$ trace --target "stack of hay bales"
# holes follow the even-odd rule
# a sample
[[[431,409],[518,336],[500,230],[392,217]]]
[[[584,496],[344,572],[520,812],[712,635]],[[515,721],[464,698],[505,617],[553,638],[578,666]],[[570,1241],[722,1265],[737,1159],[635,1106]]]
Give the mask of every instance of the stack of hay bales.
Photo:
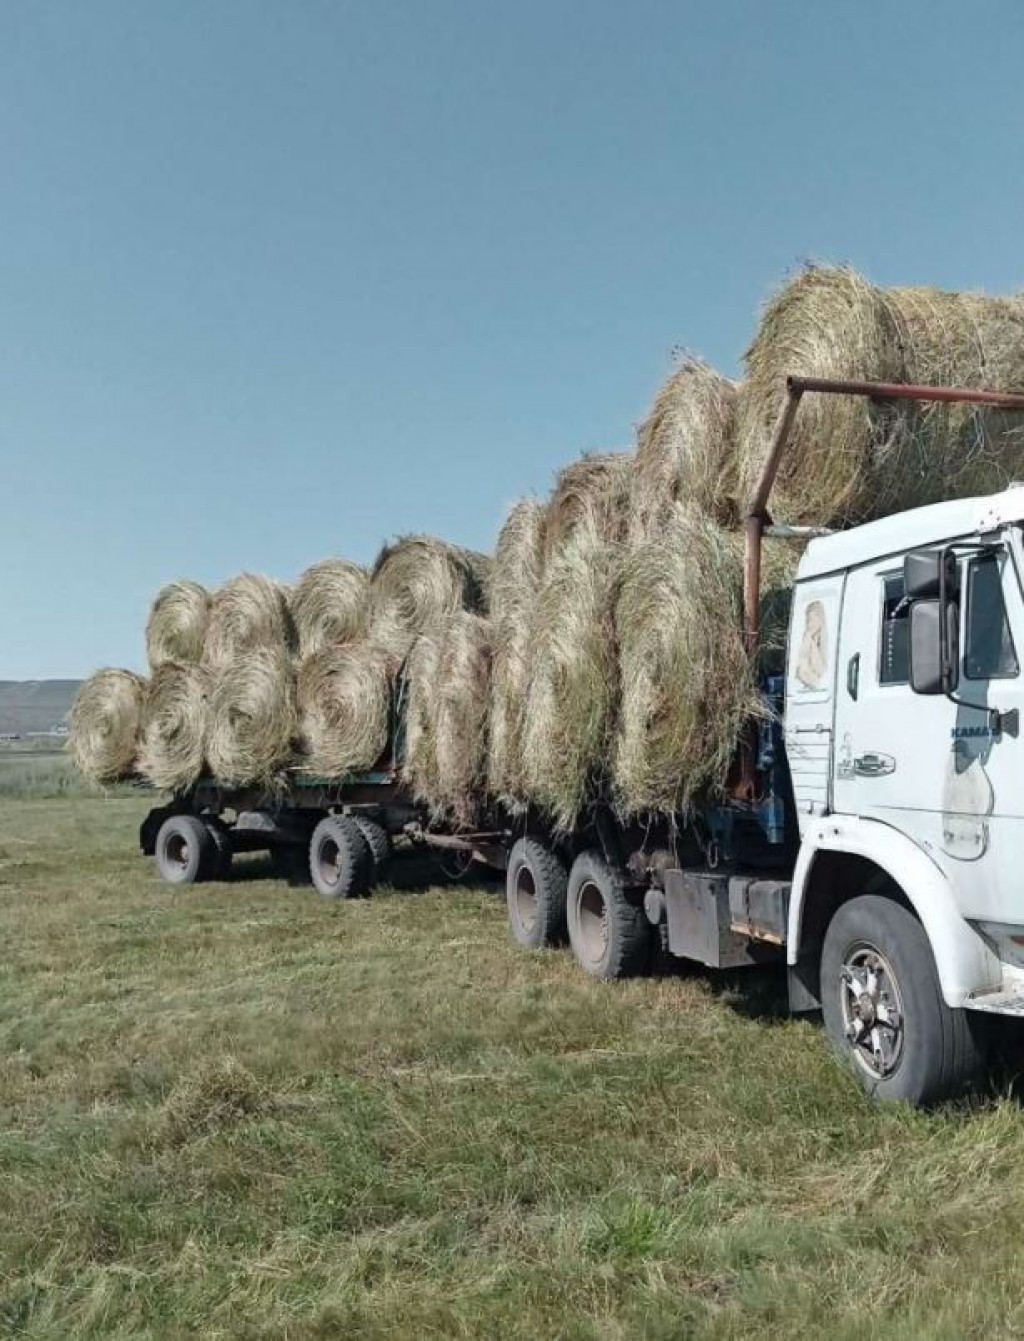
[[[125,779],[135,773],[146,685],[144,678],[126,670],[103,668],[87,679],[80,689],[70,715],[68,749],[76,768],[90,782],[103,785]]]
[[[740,394],[738,441],[742,487],[748,490],[755,481],[784,396],[786,375],[797,375],[1010,390],[1024,389],[1024,299],[946,292],[925,288],[876,288],[850,269],[810,266],[781,289],[770,301],[746,357],[748,375]],[[1024,419],[982,407],[895,402],[877,405],[863,399],[809,394],[800,408],[772,500],[774,515],[791,522],[837,526],[851,525],[935,501],[998,490],[1019,474],[1024,454]]]

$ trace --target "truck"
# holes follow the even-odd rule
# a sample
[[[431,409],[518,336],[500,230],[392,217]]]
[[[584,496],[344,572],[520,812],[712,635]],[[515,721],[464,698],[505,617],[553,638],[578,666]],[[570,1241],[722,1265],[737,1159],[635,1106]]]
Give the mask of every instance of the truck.
[[[140,838],[167,878],[181,882],[221,870],[233,851],[265,847],[286,871],[301,872],[332,898],[364,894],[396,849],[425,846],[504,869],[509,922],[514,939],[530,949],[567,943],[582,969],[602,979],[642,973],[659,953],[723,970],[775,962],[785,966],[791,1011],[820,1014],[832,1046],[876,1099],[928,1104],[960,1091],[982,1067],[985,1016],[1024,1016],[1024,772],[1019,724],[1024,703],[1024,484],[988,496],[939,502],[834,533],[774,525],[767,505],[796,415],[805,395],[857,396],[874,401],[961,402],[1012,411],[1024,410],[1024,395],[979,390],[791,377],[762,471],[747,507],[743,608],[748,649],[758,654],[761,550],[765,541],[798,535],[806,541],[793,590],[784,672],[762,677],[764,711],[743,736],[726,788],[686,814],[643,823],[623,821],[607,803],[594,803],[570,832],[557,832],[537,813],[511,815],[491,806],[479,831],[446,830],[431,823],[402,787],[400,729],[389,759],[375,772],[338,779],[300,778],[273,796],[226,792],[210,780],[147,816]]]

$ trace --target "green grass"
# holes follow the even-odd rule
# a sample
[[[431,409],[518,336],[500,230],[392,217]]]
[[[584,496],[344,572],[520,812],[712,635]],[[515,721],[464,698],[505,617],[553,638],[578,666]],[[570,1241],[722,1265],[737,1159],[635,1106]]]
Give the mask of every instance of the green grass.
[[[773,979],[687,975],[616,984],[589,982],[563,953],[525,954],[509,941],[502,902],[488,889],[385,891],[373,900],[335,907],[276,880],[253,858],[248,879],[176,892],[159,882],[133,845],[143,805],[132,797],[0,802],[0,1333],[29,1336],[412,1336],[1005,1337],[1024,1331],[1024,1114],[1006,1093],[928,1115],[872,1107],[832,1061],[817,1027],[772,1015]]]
[[[0,754],[0,797],[13,796],[47,798],[85,791],[85,786],[66,755],[56,751],[1,749]]]

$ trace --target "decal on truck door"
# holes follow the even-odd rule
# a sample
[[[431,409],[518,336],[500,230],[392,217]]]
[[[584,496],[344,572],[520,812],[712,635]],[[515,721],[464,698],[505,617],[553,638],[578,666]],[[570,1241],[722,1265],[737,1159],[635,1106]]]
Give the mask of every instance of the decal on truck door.
[[[945,773],[942,803],[942,845],[945,852],[958,860],[971,861],[983,856],[988,846],[989,836],[988,818],[994,806],[993,787],[984,767],[983,756],[972,740],[957,739],[953,742]]]
[[[805,688],[815,690],[824,687],[828,666],[828,632],[824,604],[819,600],[811,600],[804,610],[804,626],[795,671],[797,679]]]

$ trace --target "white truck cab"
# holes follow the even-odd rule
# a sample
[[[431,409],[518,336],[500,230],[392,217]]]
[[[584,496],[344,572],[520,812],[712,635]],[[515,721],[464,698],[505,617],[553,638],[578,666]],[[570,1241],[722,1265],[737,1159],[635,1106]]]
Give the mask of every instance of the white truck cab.
[[[810,1003],[819,1000],[833,1041],[848,1046],[870,1089],[916,1100],[950,1087],[948,1073],[972,1063],[975,1030],[969,1012],[1024,1014],[1024,707],[1024,486],[1012,486],[1000,494],[927,506],[809,542],[799,568],[792,608],[787,673],[785,736],[801,839],[788,911],[787,958]]]

